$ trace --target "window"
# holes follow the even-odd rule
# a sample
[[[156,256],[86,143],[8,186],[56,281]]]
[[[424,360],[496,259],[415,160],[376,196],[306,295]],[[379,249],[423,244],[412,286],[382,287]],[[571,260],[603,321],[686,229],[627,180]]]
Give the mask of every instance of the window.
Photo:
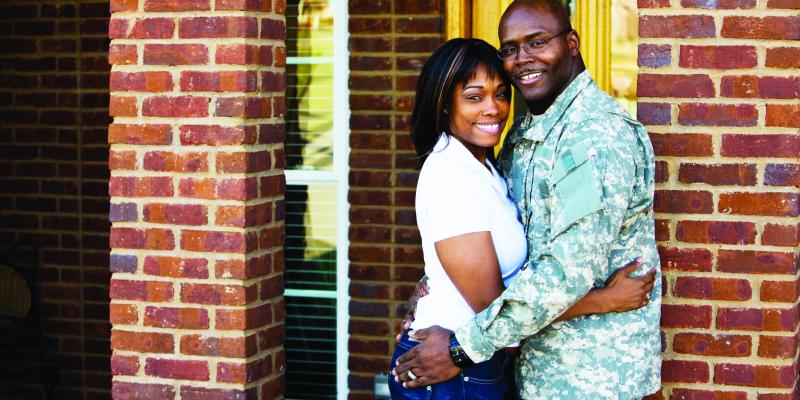
[[[347,399],[347,252],[337,249],[347,249],[347,192],[348,122],[349,114],[347,100],[347,5],[340,0],[290,0],[287,5],[287,82],[286,149],[287,165],[285,270],[287,314],[286,325],[286,351],[287,357],[285,398],[290,399]]]

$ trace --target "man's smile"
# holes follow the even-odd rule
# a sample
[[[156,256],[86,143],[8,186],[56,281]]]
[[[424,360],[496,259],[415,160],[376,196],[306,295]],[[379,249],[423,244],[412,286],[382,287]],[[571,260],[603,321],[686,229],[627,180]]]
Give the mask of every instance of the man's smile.
[[[519,83],[524,85],[528,85],[533,83],[537,81],[545,72],[541,70],[527,70],[519,73],[515,76]]]

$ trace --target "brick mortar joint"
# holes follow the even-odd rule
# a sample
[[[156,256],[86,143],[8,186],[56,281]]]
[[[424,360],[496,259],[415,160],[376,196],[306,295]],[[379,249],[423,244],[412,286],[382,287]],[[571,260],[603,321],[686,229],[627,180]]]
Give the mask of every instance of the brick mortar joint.
[[[206,98],[210,100],[246,98],[253,98],[260,99],[285,98],[285,96],[274,92],[261,92],[256,90],[247,92],[243,91],[241,92],[183,91],[178,87],[170,91],[147,92],[129,91],[122,91],[110,92],[111,96],[128,97],[135,97],[144,99],[156,97],[166,97],[170,98],[181,97],[187,97]],[[243,118],[241,117],[236,117],[216,116],[211,114],[207,117],[197,117],[200,118]],[[172,119],[172,117],[162,117],[140,116],[139,118],[157,118]],[[136,118],[138,117],[118,117],[121,118]],[[256,118],[247,118],[251,120]]]
[[[736,69],[696,68],[682,67],[676,66],[674,67],[639,67],[639,72],[638,76],[645,75],[699,75],[708,76],[714,83],[718,83],[723,78],[727,77],[750,76],[769,78],[796,78],[798,69],[789,69],[766,67],[759,67]],[[757,47],[755,51],[766,52],[766,47]],[[758,97],[752,98],[736,98],[739,99],[763,99]],[[719,90],[716,90],[716,96],[719,97]],[[715,85],[715,89],[719,89],[719,85]],[[638,97],[642,99],[647,97]]]
[[[154,171],[139,169],[133,170],[113,169],[111,176],[113,178],[138,177],[142,178],[157,177],[192,178],[201,179],[215,178],[220,179],[245,179],[257,177],[274,176],[276,175],[263,175],[258,172],[242,173],[228,173],[211,171],[201,172]],[[165,149],[160,151],[171,153],[178,155],[183,155],[194,152],[190,151],[185,153],[173,152]],[[247,154],[256,154],[268,149],[254,151],[248,151]],[[219,154],[230,153],[241,153],[237,152],[220,151],[215,153]],[[209,155],[214,154],[209,151]],[[209,165],[210,163],[214,160],[209,160]],[[116,197],[125,197],[123,196],[113,196]],[[140,155],[145,153],[136,153]],[[174,197],[180,198],[179,195]]]
[[[182,37],[164,38],[140,38],[119,37],[111,39],[109,45],[136,45],[140,47],[145,47],[151,44],[200,44],[207,45],[208,48],[215,48],[220,45],[250,45],[254,46],[273,45],[277,48],[285,48],[285,40],[272,38],[248,37],[200,37],[186,38]]]
[[[689,353],[676,352],[674,345],[676,335],[670,334],[666,334],[665,339],[669,344],[668,348],[668,353],[676,357],[664,361],[679,361],[704,362],[712,366],[729,363],[743,365],[774,367],[780,368],[794,365],[793,357],[785,358],[774,358],[758,356],[758,350],[760,346],[759,338],[751,339],[750,348],[749,346],[750,354],[733,356],[727,355],[705,355]],[[730,336],[725,335],[710,333],[686,332],[690,334],[720,336]],[[734,335],[741,337],[748,335]]]
[[[780,105],[797,106],[797,99],[751,98],[717,97],[700,98],[664,97],[638,97],[640,103],[648,103],[653,102],[675,104],[692,104],[715,105]],[[710,127],[726,129],[730,127],[724,126],[707,126]],[[682,125],[695,127],[698,125]],[[796,128],[787,128],[791,130]],[[756,128],[754,126],[749,128]]]
[[[674,49],[683,46],[704,46],[719,47],[736,46],[759,47],[769,48],[774,47],[791,47],[796,46],[796,41],[785,39],[761,39],[739,38],[717,36],[715,37],[679,38],[669,37],[639,37],[639,44],[670,45]]]
[[[224,331],[232,331],[249,333],[256,332],[264,327],[244,329],[222,329],[216,328],[216,311],[249,311],[263,306],[276,304],[285,297],[281,296],[263,300],[258,300],[242,305],[212,305],[201,303],[186,303],[180,298],[182,289],[181,282],[173,282],[158,280],[136,280],[116,279],[120,281],[139,282],[153,282],[172,283],[175,290],[175,298],[168,302],[158,302],[160,303],[139,301],[137,304],[148,305],[171,308],[194,308],[201,307],[210,311],[215,311],[208,314],[210,327],[205,330],[182,329],[172,328],[163,328],[148,326],[142,324],[128,325],[123,325],[119,324],[112,327],[112,331],[116,330],[131,331],[127,327],[134,328],[135,332],[158,333],[171,333],[177,331],[202,331],[210,333]],[[273,321],[265,327],[272,327],[281,325],[284,321]],[[201,282],[185,282],[195,284],[204,284]],[[238,286],[245,287],[240,285],[224,285],[227,286]],[[111,304],[118,304],[113,302],[113,298]]]
[[[196,18],[219,17],[255,17],[285,20],[285,14],[272,12],[251,10],[203,10],[181,11],[148,11],[142,9],[135,11],[116,11],[110,14],[111,18],[117,17],[134,18],[140,17],[189,19]]]
[[[675,356],[664,361],[686,361],[705,362],[711,367],[723,364],[735,364],[752,366],[777,367],[785,367],[795,365],[795,361],[791,358],[782,359],[772,358],[765,358],[754,356],[752,351],[750,356],[709,356],[681,353],[677,353],[673,351],[670,355]],[[758,349],[757,343],[753,343],[751,349]],[[709,380],[713,383],[713,367],[712,370],[712,379]],[[720,388],[717,385],[717,390]]]
[[[710,306],[714,313],[720,309],[751,310],[779,310],[786,311],[793,310],[797,304],[786,302],[764,302],[758,297],[752,297],[748,300],[737,301],[731,300],[705,299],[701,299],[685,297],[678,297],[669,292],[662,295],[662,305],[690,306]],[[665,274],[666,279],[674,283],[678,277],[696,277],[723,278],[717,274],[705,276],[674,276],[671,274]],[[737,278],[740,279],[746,279],[745,275]],[[719,330],[723,332],[728,330]],[[784,331],[775,331],[778,332],[786,332]]]
[[[260,299],[251,301],[245,304],[236,305],[199,303],[187,302],[180,298],[180,289],[184,284],[196,285],[220,286],[227,288],[238,288],[245,290],[282,274],[277,274],[247,279],[221,278],[210,277],[206,278],[182,278],[166,277],[158,275],[146,275],[142,272],[129,273],[115,272],[111,282],[159,283],[168,283],[176,290],[173,300],[161,302],[112,298],[111,304],[132,304],[165,307],[179,305],[183,308],[202,308],[210,310],[217,310],[242,309],[247,310],[269,304],[274,304],[268,299]]]
[[[112,375],[112,382],[118,382],[140,384],[154,384],[171,386],[175,393],[175,400],[180,400],[180,389],[185,386],[188,387],[214,389],[248,389],[253,387],[257,387],[277,377],[285,374],[284,370],[274,370],[272,373],[251,383],[245,384],[221,382],[212,381],[211,377],[207,381],[158,378],[144,374],[144,370],[140,375]]]
[[[263,257],[279,253],[283,250],[283,246],[275,246],[269,248],[238,252],[224,252],[192,251],[180,249],[166,250],[141,249],[125,248],[111,248],[111,254],[125,255],[130,256],[134,255],[139,256],[169,257],[188,258],[204,258],[214,262],[229,261],[239,261],[246,262],[259,259]],[[264,229],[273,230],[282,226],[283,221],[276,221],[267,226],[260,226],[252,229]],[[241,280],[240,278],[217,278],[220,279],[228,279]],[[261,277],[245,278],[245,280],[251,280]],[[267,275],[278,274],[278,270]],[[257,233],[260,231],[256,230],[248,233]],[[284,272],[280,270],[280,275]],[[121,274],[124,272],[115,272]]]
[[[762,127],[756,126],[744,127],[722,126],[681,125],[652,125],[646,126],[647,132],[652,133],[699,134],[709,135],[713,137],[720,137],[727,134],[776,134],[797,135],[797,128],[785,127]],[[688,159],[698,158],[703,156],[687,156]],[[672,106],[679,105],[674,103],[664,103]],[[670,156],[657,156],[658,157],[672,157]]]
[[[168,72],[172,74],[173,79],[180,74],[184,72],[281,72],[285,72],[285,68],[271,65],[251,64],[225,64],[209,63],[207,64],[165,65],[155,64],[114,64],[109,72],[114,73],[136,73],[159,72]],[[133,92],[140,94],[150,94],[159,92]],[[222,92],[209,92],[212,93],[227,93],[227,91]],[[264,92],[267,93],[284,93],[282,92]],[[119,91],[123,93],[127,93],[127,91]],[[180,83],[179,80],[175,83]],[[117,93],[113,90],[112,93]]]
[[[668,279],[673,280],[680,278],[703,278],[726,279],[745,280],[755,285],[753,294],[757,294],[755,289],[760,289],[763,282],[778,282],[793,283],[797,282],[798,276],[791,274],[745,273],[710,271],[687,271],[672,269],[662,269],[662,274]],[[764,302],[752,297],[749,300],[735,301],[740,303],[745,302],[752,302],[756,304],[768,306],[772,304],[795,304],[787,302]],[[716,302],[718,300],[706,299],[695,299],[684,297],[676,297],[672,296],[671,292],[664,292],[663,298],[675,299],[692,300]]]
[[[787,13],[794,11],[789,9],[769,8],[722,9],[706,8],[683,8],[679,6],[671,6],[673,7],[655,8],[638,8],[639,13],[639,17],[650,16],[696,16],[701,17],[706,16],[710,16],[714,18],[716,22],[721,22],[721,18],[726,17],[753,17],[757,18],[770,17],[783,17],[788,18],[797,17],[794,15],[788,16]]]
[[[779,164],[790,164],[798,162],[798,158],[778,157],[759,157],[759,159],[753,159],[746,157],[714,156],[705,157],[699,156],[691,157],[669,156],[658,156],[655,160],[676,163],[680,165],[701,165],[705,166],[726,165],[732,165],[745,166],[752,165],[757,167],[757,172],[760,173],[764,172],[764,167],[768,165]],[[785,187],[783,186],[772,186],[757,182],[757,185],[740,185],[736,184],[728,185],[708,185],[713,187],[726,188],[771,187]],[[667,188],[675,187],[679,185],[701,185],[701,183],[670,182]],[[782,134],[775,134],[780,136]],[[662,183],[656,184],[661,185]]]

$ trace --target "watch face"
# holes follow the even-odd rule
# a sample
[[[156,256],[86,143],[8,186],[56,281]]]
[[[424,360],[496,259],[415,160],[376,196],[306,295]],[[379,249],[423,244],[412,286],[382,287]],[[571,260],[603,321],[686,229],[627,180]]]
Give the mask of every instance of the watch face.
[[[449,347],[449,353],[454,362],[457,363],[460,361],[460,355],[458,350],[460,350],[458,348],[453,346],[454,347]]]
[[[449,348],[450,356],[456,366],[463,368],[469,366],[473,364],[462,348],[459,346],[454,346]]]

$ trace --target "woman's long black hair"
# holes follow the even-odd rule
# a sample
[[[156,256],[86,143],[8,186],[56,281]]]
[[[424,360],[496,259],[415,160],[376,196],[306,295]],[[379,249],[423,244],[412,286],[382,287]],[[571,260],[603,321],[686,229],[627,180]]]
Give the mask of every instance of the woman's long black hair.
[[[442,131],[450,135],[449,120],[446,110],[450,107],[454,90],[460,84],[465,84],[474,77],[480,66],[485,67],[490,79],[497,75],[510,87],[510,81],[493,46],[480,39],[455,38],[446,42],[436,49],[423,67],[418,80],[414,106],[410,123],[410,132],[417,154],[424,160],[434,147]]]

